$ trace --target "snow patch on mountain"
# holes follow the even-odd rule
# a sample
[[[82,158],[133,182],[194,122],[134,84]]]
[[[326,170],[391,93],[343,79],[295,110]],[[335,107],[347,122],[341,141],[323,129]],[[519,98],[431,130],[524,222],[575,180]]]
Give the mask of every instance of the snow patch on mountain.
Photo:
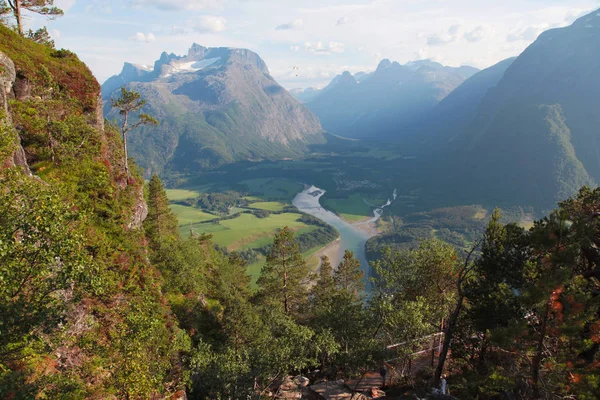
[[[175,74],[188,73],[192,73],[197,72],[210,66],[216,63],[222,59],[218,57],[216,58],[211,58],[198,61],[174,62],[167,66],[164,76],[163,77],[167,78]]]

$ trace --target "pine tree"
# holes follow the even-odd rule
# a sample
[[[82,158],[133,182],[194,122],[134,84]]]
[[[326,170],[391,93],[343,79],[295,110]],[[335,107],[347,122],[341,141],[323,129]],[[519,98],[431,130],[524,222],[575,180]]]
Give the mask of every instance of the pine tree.
[[[338,289],[342,289],[357,296],[364,290],[364,273],[360,268],[360,261],[354,257],[353,251],[346,250],[343,259],[338,266],[334,274],[334,280]]]
[[[312,291],[313,300],[316,305],[322,304],[329,298],[332,296],[335,290],[335,282],[333,276],[333,268],[327,256],[323,255],[321,258],[321,264],[320,266],[316,284],[313,286]]]
[[[150,241],[150,247],[157,252],[165,242],[179,238],[177,218],[170,210],[166,193],[159,178],[155,173],[150,180],[148,188],[148,215],[144,223],[146,233]]]
[[[146,105],[146,100],[142,99],[140,93],[128,90],[124,87],[122,87],[120,97],[116,99],[111,99],[111,106],[119,110],[119,114],[123,116],[123,122],[121,126],[121,131],[123,139],[124,160],[125,170],[128,179],[130,175],[128,162],[127,133],[145,125],[157,125],[159,124],[158,120],[147,114],[139,114],[137,123],[129,126],[129,120],[130,114],[140,110]]]
[[[294,233],[288,227],[284,227],[280,232],[275,235],[272,247],[257,283],[260,289],[261,297],[267,302],[272,302],[281,304],[285,314],[297,316],[301,306],[306,300],[307,296],[306,283],[309,273],[308,267],[299,250],[298,244],[294,238]]]
[[[19,34],[23,35],[23,10],[25,10],[38,14],[46,16],[50,19],[54,19],[65,14],[60,8],[54,6],[54,0],[0,0],[0,16],[3,15],[12,14],[15,18]]]

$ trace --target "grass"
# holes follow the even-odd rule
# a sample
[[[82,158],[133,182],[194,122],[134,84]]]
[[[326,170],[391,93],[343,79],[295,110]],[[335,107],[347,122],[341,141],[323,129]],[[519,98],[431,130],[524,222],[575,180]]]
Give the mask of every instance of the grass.
[[[166,189],[167,198],[171,201],[178,201],[183,200],[192,199],[197,197],[199,193],[196,191],[189,190],[183,189]]]
[[[285,208],[285,204],[284,204],[280,202],[258,202],[250,204],[250,208],[276,212],[281,211]]]
[[[254,196],[258,196],[267,201],[277,201],[279,200],[289,202],[303,189],[303,185],[286,179],[278,179],[261,178],[257,179],[254,179],[242,181],[239,183],[247,187],[248,191]]]
[[[202,222],[213,220],[219,217],[205,212],[198,209],[192,207],[175,204],[169,206],[171,210],[177,216],[180,226],[188,226],[191,224],[196,224]]]
[[[325,208],[333,211],[345,219],[350,222],[356,222],[373,215],[372,208],[366,204],[361,196],[357,194],[354,194],[347,198],[336,199],[322,198],[322,204]]]
[[[299,234],[304,232],[302,228],[308,228],[309,226],[299,221],[300,215],[292,213],[286,213],[282,214],[272,215],[266,218],[258,218],[251,214],[242,214],[235,219],[220,221],[219,224],[203,224],[194,226],[194,231],[198,234],[207,233],[212,234],[214,243],[232,250],[261,247],[266,243],[267,245],[279,228],[287,226]]]

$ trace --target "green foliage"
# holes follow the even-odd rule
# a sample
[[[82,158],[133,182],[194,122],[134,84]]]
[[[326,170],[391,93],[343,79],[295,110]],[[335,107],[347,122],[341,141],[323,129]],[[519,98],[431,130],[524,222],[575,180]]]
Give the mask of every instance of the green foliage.
[[[62,201],[56,192],[14,171],[9,171],[0,178],[0,183],[4,190],[0,191],[0,290],[0,350],[0,364],[24,357],[30,342],[42,339],[44,333],[51,333],[64,318],[64,313],[84,291],[86,283],[95,268],[92,260],[85,252],[85,241],[82,234],[82,216]]]
[[[294,233],[285,226],[275,237],[265,265],[257,282],[260,290],[260,295],[264,302],[281,308],[288,315],[298,315],[306,297],[306,285],[309,271],[301,254],[297,243],[294,239]]]
[[[37,43],[45,45],[51,48],[55,48],[55,43],[48,31],[46,27],[42,27],[34,32],[31,28],[25,35],[28,39],[32,40]]]
[[[460,385],[461,398],[493,397],[507,391],[521,397],[543,398],[553,395],[593,398],[598,388],[597,363],[599,359],[597,329],[600,304],[597,294],[599,284],[597,240],[598,234],[597,209],[600,199],[599,191],[583,188],[578,196],[560,204],[560,208],[538,222],[528,233],[512,224],[506,225],[499,224],[499,215],[496,211],[485,233],[481,255],[475,262],[474,279],[467,287],[468,306],[461,325],[461,331],[453,346],[453,365],[461,369],[464,380]]]
[[[367,255],[370,260],[375,260],[387,246],[395,250],[416,248],[422,240],[437,238],[458,248],[466,248],[480,237],[485,227],[485,220],[486,210],[478,206],[461,206],[436,209],[425,212],[411,213],[394,222],[394,231],[371,239],[367,242]]]
[[[12,126],[8,125],[4,111],[0,109],[0,160],[6,160],[12,153],[15,148],[15,144],[17,137]]]
[[[99,85],[86,65],[80,61],[76,56],[67,58],[57,57],[58,52],[45,45],[39,44],[15,34],[8,28],[0,25],[0,50],[13,61],[20,77],[29,81],[33,88],[33,95],[38,91],[43,92],[47,91],[45,68],[53,78],[59,93],[63,94],[71,100],[76,102],[79,111],[72,114],[79,114],[83,111],[87,112],[96,110],[98,103]]]
[[[121,89],[120,97],[111,99],[111,106],[119,111],[119,115],[123,116],[123,121],[121,127],[121,131],[123,138],[123,147],[125,172],[128,179],[130,175],[128,160],[127,135],[130,131],[138,129],[140,127],[148,125],[157,125],[160,123],[155,118],[147,114],[137,114],[137,122],[130,125],[129,122],[130,114],[140,111],[146,105],[146,100],[142,99],[140,94],[134,91],[130,91],[123,87]]]
[[[383,327],[394,342],[405,342],[440,331],[442,322],[450,313],[456,294],[455,276],[458,259],[455,248],[437,240],[429,240],[421,243],[418,248],[399,252],[386,251],[383,258],[375,265],[376,272],[374,302],[374,306],[382,317]],[[414,349],[405,347],[402,351],[409,353]]]
[[[342,260],[338,266],[334,273],[334,278],[337,288],[356,296],[363,292],[364,288],[364,272],[361,270],[360,261],[354,257],[353,252],[346,250]]]

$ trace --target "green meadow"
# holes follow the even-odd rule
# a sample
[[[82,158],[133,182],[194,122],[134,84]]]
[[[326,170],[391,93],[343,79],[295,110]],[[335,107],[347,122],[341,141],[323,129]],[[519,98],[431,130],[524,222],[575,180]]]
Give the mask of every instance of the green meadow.
[[[192,199],[198,196],[199,193],[197,191],[184,189],[166,189],[167,198],[171,201],[178,201]]]
[[[287,226],[299,234],[305,233],[316,228],[307,225],[299,221],[300,214],[291,213],[277,214],[272,214],[265,218],[259,218],[251,214],[244,213],[233,219],[225,220],[214,223],[200,224],[194,226],[194,232],[198,234],[204,233],[213,235],[213,241],[217,244],[232,250],[259,248],[270,243],[274,234],[282,227]]]
[[[354,194],[346,198],[327,198],[324,196],[321,200],[322,206],[337,213],[339,215],[350,222],[356,222],[371,216],[373,215],[372,207],[366,204],[362,197],[358,194]]]
[[[176,214],[180,226],[188,226],[191,224],[195,224],[216,219],[218,217],[212,214],[207,213],[201,210],[188,206],[181,205],[177,204],[171,204],[170,207],[172,212]]]
[[[281,211],[285,208],[285,204],[284,204],[280,202],[258,202],[254,203],[251,203],[249,207],[255,209],[277,212]]]

